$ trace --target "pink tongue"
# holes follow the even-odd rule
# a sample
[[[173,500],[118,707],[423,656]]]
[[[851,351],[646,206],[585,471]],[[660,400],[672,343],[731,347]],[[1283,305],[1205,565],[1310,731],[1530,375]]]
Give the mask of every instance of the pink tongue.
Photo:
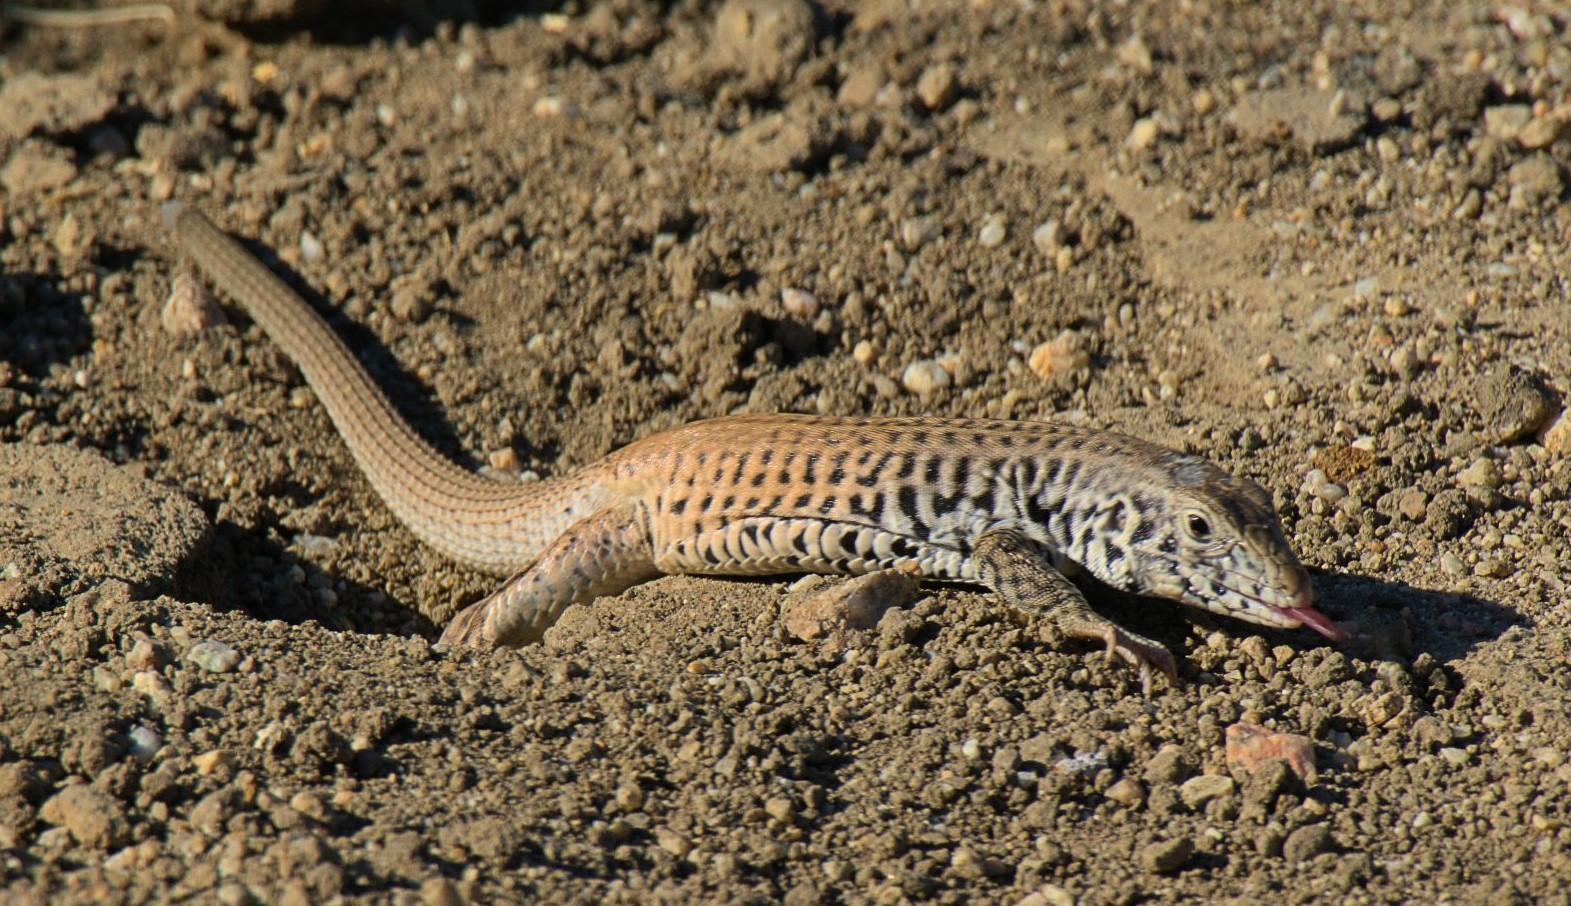
[[[1339,644],[1348,641],[1350,637],[1349,633],[1323,614],[1311,607],[1301,607],[1297,608],[1274,608],[1282,615],[1295,620],[1319,633],[1323,636]]]

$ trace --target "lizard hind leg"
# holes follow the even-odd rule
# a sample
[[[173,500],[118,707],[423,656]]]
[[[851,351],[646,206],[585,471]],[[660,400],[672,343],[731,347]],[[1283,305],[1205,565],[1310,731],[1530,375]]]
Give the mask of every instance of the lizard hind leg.
[[[1140,670],[1144,692],[1149,695],[1152,668],[1160,671],[1175,683],[1178,676],[1175,662],[1170,652],[1158,642],[1125,629],[1091,609],[1082,592],[1053,566],[1051,552],[1021,533],[1011,529],[996,529],[983,535],[972,553],[980,581],[1006,603],[1050,620],[1064,636],[1105,643],[1109,660],[1118,658]]]
[[[648,521],[640,506],[624,505],[592,513],[563,532],[539,557],[494,592],[462,610],[446,627],[438,643],[452,647],[514,647],[538,641],[566,608],[576,603],[588,603],[598,596],[614,594],[659,575],[654,565]]]

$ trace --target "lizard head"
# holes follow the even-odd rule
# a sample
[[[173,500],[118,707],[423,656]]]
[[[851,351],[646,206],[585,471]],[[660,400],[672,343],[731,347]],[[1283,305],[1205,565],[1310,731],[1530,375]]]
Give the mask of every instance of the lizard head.
[[[1174,483],[1152,511],[1127,536],[1130,554],[1129,581],[1141,593],[1164,597],[1256,624],[1282,628],[1306,626],[1337,643],[1347,640],[1347,632],[1313,607],[1314,597],[1309,578],[1287,540],[1269,494],[1257,483],[1231,475],[1204,459],[1175,453],[1162,465]]]

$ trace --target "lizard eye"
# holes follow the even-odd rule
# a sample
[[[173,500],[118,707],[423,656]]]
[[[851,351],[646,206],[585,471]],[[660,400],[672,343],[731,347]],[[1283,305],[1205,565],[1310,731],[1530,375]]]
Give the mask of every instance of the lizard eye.
[[[1199,513],[1191,512],[1186,516],[1185,525],[1191,537],[1202,542],[1210,540],[1212,533],[1212,529],[1208,520]]]

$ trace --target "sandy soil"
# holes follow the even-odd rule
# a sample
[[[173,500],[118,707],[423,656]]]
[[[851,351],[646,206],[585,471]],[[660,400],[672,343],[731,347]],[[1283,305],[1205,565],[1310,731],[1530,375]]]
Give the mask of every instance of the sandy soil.
[[[0,898],[10,902],[783,902],[1566,902],[1571,872],[1571,504],[1571,337],[1567,15],[1533,3],[1208,3],[967,2],[580,4],[515,16],[486,3],[373,5],[354,15],[306,0],[201,0],[164,21],[58,28],[0,8],[0,446],[0,808]],[[783,627],[792,582],[664,579],[569,614],[542,647],[453,657],[429,645],[446,618],[493,585],[422,548],[377,501],[290,363],[240,314],[193,337],[163,313],[180,266],[157,226],[157,204],[174,196],[264,249],[323,309],[427,438],[474,467],[556,475],[653,431],[705,415],[771,411],[1055,417],[1124,431],[1206,455],[1270,487],[1326,611],[1359,634],[1345,650],[1148,601],[1096,595],[1109,612],[1175,649],[1184,683],[1143,696],[1133,674],[966,589],[937,589],[847,638],[799,643]],[[1241,721],[1312,740],[1314,772],[1229,760],[1223,739]]]

